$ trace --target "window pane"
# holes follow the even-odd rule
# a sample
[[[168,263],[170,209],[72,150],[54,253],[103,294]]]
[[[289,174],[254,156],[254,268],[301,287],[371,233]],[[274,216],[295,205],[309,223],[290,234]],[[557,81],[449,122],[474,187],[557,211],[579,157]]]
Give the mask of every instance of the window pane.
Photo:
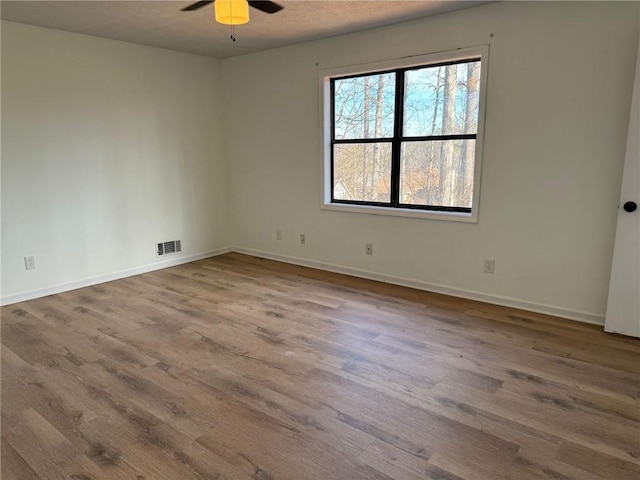
[[[404,204],[471,208],[472,204],[475,150],[475,140],[449,140],[445,141],[433,141],[407,142],[403,143],[401,151],[400,193],[400,202]]]
[[[349,200],[373,202],[390,202],[391,166],[391,143],[368,143],[364,144],[340,144],[334,145],[334,198],[338,200]]]
[[[388,138],[393,136],[393,131],[395,99],[395,74],[390,73],[342,79],[336,79],[334,85],[335,90],[334,103],[334,134],[336,139]]]
[[[475,62],[450,65],[429,67],[407,71],[405,75],[404,136],[421,136],[467,134],[477,134],[478,107],[480,75],[480,60]]]

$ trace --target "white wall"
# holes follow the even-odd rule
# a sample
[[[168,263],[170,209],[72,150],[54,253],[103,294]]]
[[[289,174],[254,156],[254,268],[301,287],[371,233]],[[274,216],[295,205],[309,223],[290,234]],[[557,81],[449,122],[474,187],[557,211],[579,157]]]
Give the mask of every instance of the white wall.
[[[185,260],[230,246],[291,261],[337,269],[600,323],[605,310],[639,27],[640,5],[636,2],[500,2],[429,18],[222,61],[2,21],[2,296],[5,301],[161,266],[153,251],[154,242],[182,238]],[[482,44],[490,44],[487,116],[479,224],[466,224],[321,210],[321,155],[318,70]],[[482,258],[496,258],[496,274],[482,274]],[[38,269],[25,272],[23,256],[36,255]],[[374,256],[363,254],[366,241],[374,244]],[[298,234],[307,234],[307,246],[299,245]],[[275,240],[275,228],[283,229],[283,241]],[[224,82],[224,100],[218,92]]]
[[[339,266],[388,278],[405,279],[411,284],[601,323],[605,310],[638,35],[640,3],[634,2],[501,2],[405,23],[225,60],[226,114],[235,244],[248,251],[304,263]],[[321,166],[318,75],[319,69],[441,51],[490,43],[487,113],[479,224],[467,224],[320,210]],[[495,275],[481,273],[484,257],[496,258]],[[365,256],[365,241],[374,243],[374,256]],[[299,245],[298,234],[307,234],[307,246]],[[275,228],[283,229],[283,241],[275,240]]]
[[[227,167],[224,147],[222,106],[220,96],[221,68],[218,60],[2,21],[2,296],[5,301],[88,281],[158,267],[153,243],[181,238],[185,259],[229,246]],[[36,255],[37,270],[25,271],[23,256]]]

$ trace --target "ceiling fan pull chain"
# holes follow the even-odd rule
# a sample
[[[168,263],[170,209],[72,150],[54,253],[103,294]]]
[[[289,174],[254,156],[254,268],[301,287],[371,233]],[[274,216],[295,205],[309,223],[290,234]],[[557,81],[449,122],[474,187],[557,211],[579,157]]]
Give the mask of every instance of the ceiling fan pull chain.
[[[232,42],[235,42],[236,41],[235,34],[235,26],[233,22],[231,24],[231,34],[230,39],[231,37]],[[233,1],[231,0],[229,0],[229,10],[230,16],[233,20]]]

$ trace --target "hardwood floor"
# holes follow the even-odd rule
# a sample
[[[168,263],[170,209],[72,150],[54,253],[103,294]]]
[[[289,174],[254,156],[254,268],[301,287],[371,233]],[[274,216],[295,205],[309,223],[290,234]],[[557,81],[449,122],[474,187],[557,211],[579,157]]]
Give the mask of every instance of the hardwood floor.
[[[522,479],[640,479],[640,341],[603,333],[599,327],[279,263],[237,254],[230,254],[2,308],[2,479],[243,479],[264,480],[339,479],[396,480]]]

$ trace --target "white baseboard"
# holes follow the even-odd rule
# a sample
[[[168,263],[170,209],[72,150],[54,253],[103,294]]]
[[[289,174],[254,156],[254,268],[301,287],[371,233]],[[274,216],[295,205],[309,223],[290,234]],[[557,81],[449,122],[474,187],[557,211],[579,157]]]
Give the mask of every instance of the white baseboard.
[[[223,254],[231,252],[235,252],[278,261],[382,282],[437,293],[545,314],[597,325],[604,325],[604,315],[531,302],[509,297],[495,295],[438,284],[429,283],[419,280],[398,277],[296,257],[240,247],[227,247],[203,253],[177,257],[160,262],[53,286],[0,298],[0,305],[7,305],[124,278]]]
[[[473,300],[549,315],[596,325],[604,325],[604,315],[531,302],[509,297],[495,295],[438,284],[429,283],[418,280],[398,277],[311,260],[240,247],[235,247],[231,249],[236,252],[254,256],[317,269],[373,280],[396,285]]]
[[[215,256],[234,251],[234,249],[228,247],[206,252],[184,256],[176,256],[172,258],[155,263],[145,265],[107,274],[87,278],[82,280],[69,282],[42,289],[35,290],[12,295],[0,298],[0,305],[2,306],[64,292],[128,277],[183,264]]]

